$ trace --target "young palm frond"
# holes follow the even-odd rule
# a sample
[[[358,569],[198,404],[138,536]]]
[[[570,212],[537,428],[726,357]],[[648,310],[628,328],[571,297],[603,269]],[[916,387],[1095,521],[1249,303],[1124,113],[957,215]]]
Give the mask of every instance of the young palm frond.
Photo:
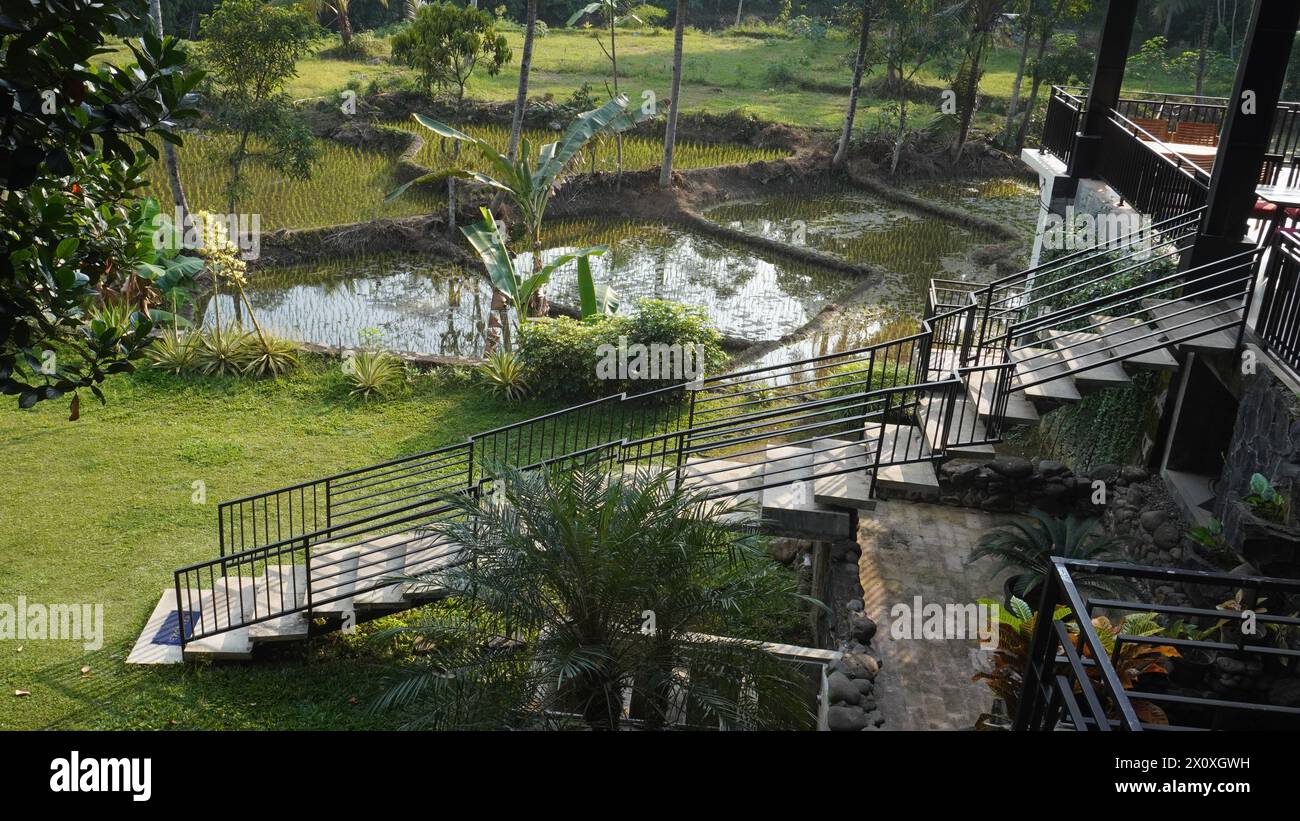
[[[409,580],[448,589],[457,609],[474,615],[450,631],[445,623],[425,625],[421,639],[448,651],[425,660],[442,677],[479,683],[479,690],[451,684],[423,669],[388,703],[412,708],[422,703],[438,722],[479,708],[511,727],[578,726],[613,730],[630,718],[645,728],[684,722],[714,727],[806,727],[811,714],[806,681],[799,672],[762,650],[752,639],[799,620],[799,605],[792,577],[763,554],[755,536],[739,535],[720,518],[739,509],[735,502],[711,500],[698,491],[675,486],[668,474],[613,478],[606,464],[589,463],[559,471],[490,469],[495,487],[478,499],[467,494],[449,498],[455,514],[438,530],[448,542],[462,546],[459,563]],[[633,715],[625,715],[624,698],[632,692]],[[504,704],[506,692],[514,699],[511,710],[487,706]]]

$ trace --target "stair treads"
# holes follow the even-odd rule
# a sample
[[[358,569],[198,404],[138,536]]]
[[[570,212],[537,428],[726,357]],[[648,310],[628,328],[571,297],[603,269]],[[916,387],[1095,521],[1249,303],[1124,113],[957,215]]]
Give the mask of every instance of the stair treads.
[[[818,477],[813,480],[813,496],[816,503],[870,510],[875,509],[875,501],[871,495],[871,479],[868,469],[870,452],[865,443],[831,439],[817,441],[813,446],[815,473]],[[835,471],[846,471],[830,475]]]
[[[986,420],[994,416],[997,375],[994,371],[972,372],[966,376],[967,392],[976,403],[981,418]],[[1019,392],[1013,392],[1007,397],[1005,407],[1002,411],[1002,415],[1008,423],[1024,425],[1037,425],[1041,419],[1034,405]]]
[[[1130,379],[1119,362],[1113,361],[1111,353],[1101,343],[1098,334],[1082,332],[1046,331],[1052,343],[1073,375],[1076,383],[1103,388],[1129,385]]]
[[[974,404],[963,396],[954,396],[946,403],[944,395],[927,394],[920,398],[924,420],[924,430],[929,450],[964,455],[992,455],[996,452],[993,444],[987,442],[988,436]],[[948,421],[946,441],[940,445],[938,440],[945,422],[945,413],[951,406],[951,417]]]
[[[1239,309],[1227,312],[1229,305],[1225,303],[1202,304],[1186,300],[1146,300],[1142,303],[1152,316],[1155,324],[1174,342],[1191,350],[1209,353],[1231,352],[1236,349],[1237,327],[1242,313]]]
[[[1090,321],[1097,326],[1100,340],[1116,358],[1122,359],[1125,366],[1155,370],[1177,371],[1179,367],[1178,359],[1165,347],[1147,350],[1157,344],[1169,344],[1167,338],[1155,327],[1133,318],[1113,318],[1095,314]]]
[[[1053,350],[1031,347],[1023,347],[1010,350],[1010,357],[1016,362],[1013,383],[1013,387],[1029,386],[1023,388],[1023,394],[1032,399],[1065,402],[1077,402],[1082,398],[1074,384],[1069,367],[1065,364],[1063,355]]]

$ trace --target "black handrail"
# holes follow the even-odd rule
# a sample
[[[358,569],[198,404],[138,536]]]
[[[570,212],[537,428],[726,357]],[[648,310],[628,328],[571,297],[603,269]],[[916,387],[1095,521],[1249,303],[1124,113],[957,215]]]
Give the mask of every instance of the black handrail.
[[[1248,642],[1244,632],[1236,643],[1196,638],[1132,635],[1121,632],[1114,636],[1115,647],[1107,653],[1091,622],[1099,609],[1114,613],[1152,613],[1172,618],[1217,620],[1241,615],[1234,610],[1165,605],[1150,601],[1086,596],[1077,581],[1081,576],[1103,576],[1154,587],[1170,586],[1240,592],[1248,610],[1255,607],[1262,594],[1300,595],[1299,580],[1256,575],[1252,576],[1054,557],[1041,589],[1035,625],[1013,728],[1021,731],[1100,730],[1214,729],[1225,714],[1239,717],[1254,713],[1271,723],[1281,718],[1294,722],[1300,719],[1300,709],[1252,701],[1124,688],[1114,664],[1123,644],[1166,645],[1180,650],[1208,650],[1300,660],[1300,650]],[[1138,705],[1144,703],[1194,707],[1209,711],[1208,726],[1152,723],[1140,720]],[[1294,626],[1300,619],[1255,612],[1256,624]],[[1059,607],[1069,608],[1066,613],[1056,614]]]

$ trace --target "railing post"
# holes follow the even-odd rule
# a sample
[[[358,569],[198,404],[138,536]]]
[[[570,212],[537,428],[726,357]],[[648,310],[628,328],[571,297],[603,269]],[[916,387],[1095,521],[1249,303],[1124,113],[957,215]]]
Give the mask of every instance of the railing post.
[[[332,479],[328,478],[325,481],[325,504],[326,530],[329,531],[332,537]]]
[[[1039,599],[1034,633],[1029,650],[1027,667],[1022,677],[1022,685],[1017,712],[1014,718],[1013,731],[1025,731],[1035,727],[1042,715],[1042,692],[1044,680],[1050,680],[1054,665],[1053,638],[1053,615],[1059,595],[1059,580],[1055,563],[1044,576],[1043,589]]]
[[[680,486],[682,479],[682,473],[685,455],[685,442],[693,427],[696,397],[698,391],[702,389],[702,384],[697,387],[692,383],[686,383],[684,389],[689,395],[688,421],[684,430],[680,430],[677,439],[677,447],[675,474],[676,482]]]

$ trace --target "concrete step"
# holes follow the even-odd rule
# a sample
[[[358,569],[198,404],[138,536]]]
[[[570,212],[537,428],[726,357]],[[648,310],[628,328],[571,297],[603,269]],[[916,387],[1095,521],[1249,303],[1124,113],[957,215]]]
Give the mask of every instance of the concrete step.
[[[762,503],[763,462],[744,462],[719,458],[695,458],[683,466],[683,481],[688,487],[705,490],[719,496],[725,496],[744,509],[727,514],[723,520],[741,527],[755,526],[760,522]]]
[[[356,589],[357,568],[359,551],[355,546],[328,543],[314,547],[311,563],[312,615],[338,615],[354,611],[355,607],[350,594]]]
[[[1095,314],[1089,320],[1095,325],[1101,342],[1113,356],[1121,360],[1124,367],[1131,370],[1160,370],[1174,372],[1179,368],[1179,361],[1167,347],[1139,353],[1161,342],[1168,344],[1164,334],[1154,335],[1159,329],[1131,317],[1115,318]]]
[[[356,545],[359,551],[356,575],[357,579],[355,589],[359,592],[352,599],[357,608],[394,609],[406,606],[401,583],[385,581],[393,577],[404,575],[408,546],[416,538],[414,534],[407,532],[382,537]]]
[[[952,411],[945,444],[938,443],[945,419],[944,414],[947,408],[942,394],[928,394],[920,397],[921,411],[924,421],[923,428],[928,446],[932,452],[941,451],[954,455],[987,456],[995,455],[994,445],[985,442],[988,438],[984,425],[980,421],[977,409],[965,396],[953,396],[951,404]]]
[[[184,660],[246,660],[252,657],[252,644],[249,627],[243,625],[246,611],[252,611],[252,593],[255,579],[230,577],[216,579],[213,589],[197,591],[200,614],[195,623],[194,632],[199,634],[215,630],[222,631],[189,641],[184,648]]]
[[[261,587],[265,590],[265,596],[259,604],[270,608],[272,612],[305,605],[306,597],[306,568],[302,565],[269,565],[266,569]],[[308,637],[309,624],[304,611],[297,611],[249,626],[250,639],[255,643],[293,640]]]
[[[1147,299],[1142,303],[1152,317],[1153,323],[1181,348],[1200,353],[1230,353],[1236,350],[1237,332],[1236,323],[1240,321],[1241,309],[1217,316],[1228,309],[1226,302],[1206,305],[1186,300],[1163,300]],[[1187,338],[1197,334],[1202,334],[1193,339]]]
[[[818,476],[813,481],[813,500],[824,505],[846,507],[869,511],[875,509],[876,503],[871,494],[871,475],[868,469],[872,454],[864,442],[850,442],[842,440],[828,439],[813,444],[815,472]],[[852,472],[824,475],[845,468],[853,468]]]
[[[992,371],[985,371],[967,375],[967,392],[976,405],[980,418],[986,421],[994,415],[994,396],[996,389],[996,374]],[[1020,392],[1012,392],[1007,398],[1004,416],[1009,424],[1026,425],[1037,425],[1041,419],[1034,405]]]
[[[1062,355],[1054,350],[1034,347],[1022,347],[1010,350],[1010,356],[1016,363],[1013,387],[1019,389],[1012,394],[1020,393],[1031,400],[1035,400],[1064,403],[1081,401],[1082,397],[1071,378],[1071,371]]]
[[[879,466],[875,471],[874,483],[879,488],[925,495],[937,495],[939,486],[932,462],[933,455],[926,441],[924,433],[919,427],[908,425],[868,423],[865,430],[867,440],[877,442],[881,450]]]
[[[183,653],[185,660],[248,660],[252,658],[252,644],[249,627],[241,627],[191,641],[185,645]]]
[[[763,484],[773,485],[762,490],[762,517],[768,529],[780,535],[805,537],[825,541],[852,537],[851,517],[846,511],[818,503],[814,495],[814,483],[812,479],[814,458],[810,448],[806,446],[769,445],[766,449],[766,460],[763,465]]]
[[[404,573],[409,576],[417,576],[442,570],[453,564],[459,557],[459,548],[448,541],[446,537],[432,532],[426,532],[408,545],[405,557]],[[429,584],[409,582],[401,585],[403,598],[412,602],[425,601],[445,597],[448,591],[444,588],[435,584]]]
[[[1062,357],[1072,373],[1076,385],[1083,388],[1102,389],[1130,385],[1130,378],[1120,363],[1114,360],[1113,356],[1101,341],[1101,337],[1095,333],[1080,332],[1047,331],[1051,343]]]

